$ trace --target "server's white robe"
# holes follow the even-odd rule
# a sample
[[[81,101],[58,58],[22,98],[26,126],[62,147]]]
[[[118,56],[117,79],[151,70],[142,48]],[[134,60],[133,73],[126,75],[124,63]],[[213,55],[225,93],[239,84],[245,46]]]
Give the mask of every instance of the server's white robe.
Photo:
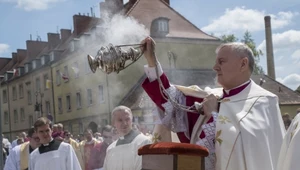
[[[30,158],[29,170],[81,170],[81,167],[78,160],[74,150],[71,145],[64,142],[60,142],[58,148],[53,147],[49,149],[45,152],[41,153],[41,146],[37,149],[36,149],[31,153]],[[58,141],[53,140],[53,141],[58,142]],[[51,145],[51,141],[50,144],[48,145]]]
[[[300,169],[300,160],[299,162],[300,154],[300,135],[299,131],[300,127],[300,114],[298,114],[293,120],[289,128],[288,129],[281,147],[280,155],[278,161],[278,165],[277,170],[296,170]]]
[[[117,147],[116,145],[119,139],[115,141],[107,148],[107,152],[103,168],[105,170],[141,170],[142,164],[142,157],[138,155],[138,149],[143,146],[151,143],[150,138],[142,134],[140,134],[135,137],[131,143],[119,145]]]
[[[17,145],[19,146],[14,147],[11,151],[9,155],[6,160],[4,168],[4,170],[19,170],[20,168],[20,149],[21,145]]]
[[[7,159],[6,160],[5,167],[4,165],[4,170],[24,170],[28,168],[30,151],[30,143],[28,142],[26,142],[13,148],[10,153]]]

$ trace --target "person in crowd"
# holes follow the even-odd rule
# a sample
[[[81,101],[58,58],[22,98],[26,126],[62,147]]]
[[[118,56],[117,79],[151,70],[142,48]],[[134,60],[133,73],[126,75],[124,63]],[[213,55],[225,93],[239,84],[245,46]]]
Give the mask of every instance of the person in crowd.
[[[91,153],[95,148],[95,146],[100,142],[96,140],[93,135],[93,131],[90,129],[88,128],[84,130],[85,139],[84,141],[80,143],[80,149],[82,157],[82,160],[83,164],[81,165],[83,170],[92,170],[89,164],[90,160],[91,158],[92,160]]]
[[[300,111],[295,117],[291,123],[284,138],[281,148],[279,157],[278,162],[277,170],[294,170],[299,169],[300,165],[299,160],[298,160],[300,156],[300,149],[299,145],[300,141],[300,135],[299,131],[300,127]]]
[[[95,145],[95,149],[92,150],[91,154],[91,158],[89,164],[91,168],[91,169],[96,170],[103,170],[103,166],[106,155],[106,152],[108,147],[113,141],[112,136],[113,138],[113,127],[109,125],[106,125],[106,126],[102,128],[102,132],[103,142],[99,143]]]
[[[74,150],[70,144],[63,142],[59,140],[54,140],[52,137],[52,133],[51,122],[48,118],[44,117],[39,117],[34,124],[35,131],[40,139],[41,146],[34,150],[30,155],[29,170],[42,170],[46,169],[61,170],[81,170],[81,167]]]
[[[32,151],[40,146],[40,141],[36,133],[35,132],[34,127],[33,127],[28,130],[28,137],[29,141],[19,145],[13,148],[9,156],[6,161],[4,168],[4,170],[24,170],[28,169],[28,165],[30,154]]]
[[[139,148],[147,144],[151,144],[151,140],[140,132],[132,130],[132,121],[133,117],[132,114],[131,109],[125,106],[119,106],[114,108],[112,112],[112,122],[117,130],[119,135],[119,139],[113,142],[107,149],[107,151],[103,169],[106,170],[119,170],[123,169],[130,170],[141,170],[142,162],[142,157],[137,154]]]

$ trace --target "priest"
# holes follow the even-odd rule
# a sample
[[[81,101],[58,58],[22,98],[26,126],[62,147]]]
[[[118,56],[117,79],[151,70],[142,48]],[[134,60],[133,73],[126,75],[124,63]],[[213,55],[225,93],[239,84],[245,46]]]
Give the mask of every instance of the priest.
[[[99,143],[100,143],[99,141],[95,139],[93,135],[93,131],[90,129],[88,128],[84,130],[85,139],[84,141],[80,143],[80,150],[82,158],[83,165],[81,165],[82,169],[87,170],[92,170],[89,163],[91,160],[96,158],[91,157],[91,153],[96,149],[95,146]]]
[[[51,135],[52,135],[51,122],[45,117],[40,117],[34,124],[35,131],[40,139],[41,146],[33,151],[30,156],[29,170],[72,170],[81,170],[79,162],[77,158],[74,150],[71,145],[66,143],[59,140],[54,140]]]
[[[265,169],[272,170],[276,169],[276,164],[285,131],[281,117],[278,102],[278,97],[262,88],[253,82],[250,78],[254,68],[255,62],[251,49],[246,45],[242,43],[233,43],[223,44],[218,47],[216,51],[217,55],[215,64],[213,68],[217,75],[218,82],[223,88],[222,93],[217,89],[208,89],[205,91],[196,86],[190,87],[176,86],[170,84],[159,63],[155,58],[154,54],[155,42],[149,37],[144,40],[146,46],[144,54],[148,63],[145,67],[145,71],[148,78],[143,84],[144,89],[160,109],[166,113],[161,115],[162,123],[177,133],[181,142],[197,144],[207,147],[211,154],[206,158],[205,163],[206,170],[233,170],[237,169],[242,170],[246,169],[251,170]],[[180,109],[178,106],[174,107],[174,101],[181,105],[196,108],[200,105],[195,102],[203,102],[203,115],[187,110]],[[161,94],[157,73],[163,86],[170,95],[173,100],[167,99]]]
[[[288,129],[282,144],[280,154],[278,161],[278,165],[277,170],[294,170],[299,169],[300,165],[299,160],[298,160],[300,156],[300,146],[299,148],[300,140],[300,114],[300,109],[299,112],[293,120]]]
[[[38,142],[40,141],[37,135],[34,131],[34,129],[33,127],[28,130],[28,136],[29,142],[26,142],[13,148],[6,161],[4,168],[4,170],[16,170],[21,169],[19,170],[24,170],[28,169],[29,156],[32,151],[38,147],[39,147],[40,143]]]
[[[110,144],[107,150],[106,157],[104,163],[103,170],[141,170],[142,160],[141,156],[138,156],[138,149],[143,146],[151,143],[151,140],[140,132],[132,129],[132,121],[133,117],[132,114],[131,109],[125,106],[117,106],[112,112],[112,122],[115,127],[120,135],[119,139]]]

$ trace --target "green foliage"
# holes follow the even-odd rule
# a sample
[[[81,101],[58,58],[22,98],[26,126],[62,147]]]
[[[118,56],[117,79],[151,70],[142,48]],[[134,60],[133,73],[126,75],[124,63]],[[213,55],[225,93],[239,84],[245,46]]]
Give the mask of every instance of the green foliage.
[[[238,41],[238,37],[237,39],[234,34],[230,34],[228,35],[222,35],[220,38],[223,43],[236,42]]]
[[[296,92],[300,93],[300,84],[297,89],[294,91],[298,91]]]

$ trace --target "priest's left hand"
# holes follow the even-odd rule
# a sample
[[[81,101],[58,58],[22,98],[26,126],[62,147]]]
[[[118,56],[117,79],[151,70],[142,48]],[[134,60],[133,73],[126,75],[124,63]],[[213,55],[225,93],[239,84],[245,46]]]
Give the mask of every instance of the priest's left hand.
[[[205,99],[204,97],[203,104],[203,110],[205,115],[209,117],[211,116],[212,112],[218,112],[218,99],[215,95],[212,94],[208,95]]]

